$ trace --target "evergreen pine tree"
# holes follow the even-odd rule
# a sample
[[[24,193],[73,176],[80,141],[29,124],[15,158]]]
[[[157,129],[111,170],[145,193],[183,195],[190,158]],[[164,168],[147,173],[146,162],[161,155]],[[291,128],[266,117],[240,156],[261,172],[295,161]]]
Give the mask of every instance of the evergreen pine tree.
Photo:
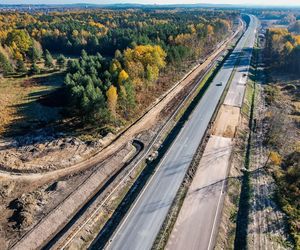
[[[32,63],[31,67],[30,68],[30,72],[29,70],[31,76],[32,75],[33,75],[41,73],[40,72],[40,68],[35,64],[37,63]]]
[[[23,73],[28,71],[27,70],[27,69],[23,60],[19,59],[18,59],[16,63],[17,72]]]
[[[65,67],[66,63],[66,58],[61,54],[60,54],[57,59],[57,64],[60,69],[63,69]]]
[[[52,68],[54,66],[53,62],[53,58],[51,54],[47,49],[45,52],[45,67],[50,68]]]
[[[7,58],[4,54],[0,52],[0,73],[3,73],[1,74],[6,75],[12,73],[14,70],[11,64]]]

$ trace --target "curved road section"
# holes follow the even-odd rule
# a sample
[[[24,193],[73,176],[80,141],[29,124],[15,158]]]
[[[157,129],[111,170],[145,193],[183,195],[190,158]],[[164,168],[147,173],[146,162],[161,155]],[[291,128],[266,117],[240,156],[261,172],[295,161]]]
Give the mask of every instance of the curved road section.
[[[123,249],[138,250],[151,249],[157,235],[162,225],[170,207],[183,180],[184,176],[203,137],[221,97],[237,63],[239,58],[245,49],[250,49],[254,45],[249,43],[251,36],[255,36],[256,22],[251,15],[251,20],[247,30],[228,59],[218,73],[202,98],[177,137],[167,152],[151,178],[110,240],[105,249],[111,249],[116,250]],[[95,243],[91,248],[97,246],[97,239]],[[208,175],[213,174],[208,171]],[[213,221],[208,223],[214,223]]]

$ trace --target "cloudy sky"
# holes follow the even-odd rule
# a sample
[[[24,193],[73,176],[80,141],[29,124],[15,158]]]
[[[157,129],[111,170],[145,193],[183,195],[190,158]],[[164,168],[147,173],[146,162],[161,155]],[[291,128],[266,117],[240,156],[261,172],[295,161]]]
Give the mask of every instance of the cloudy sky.
[[[150,4],[148,3],[155,4],[168,4],[197,3],[207,3],[236,4],[269,5],[293,5],[291,6],[300,5],[300,0],[205,0],[183,0],[185,1],[179,0],[1,0],[0,3],[7,4],[39,4],[43,3],[48,4],[74,3],[94,3],[98,4],[119,3],[137,3]]]

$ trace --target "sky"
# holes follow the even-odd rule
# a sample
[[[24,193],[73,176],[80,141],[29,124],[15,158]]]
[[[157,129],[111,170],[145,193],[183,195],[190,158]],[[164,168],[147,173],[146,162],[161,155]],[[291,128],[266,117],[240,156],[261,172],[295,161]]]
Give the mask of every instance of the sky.
[[[300,6],[300,0],[183,0],[126,0],[0,0],[0,4],[55,4],[86,3],[104,4],[119,3],[129,3],[152,4],[184,4],[201,3],[222,4],[236,4],[259,5],[279,5],[296,6],[296,5]]]

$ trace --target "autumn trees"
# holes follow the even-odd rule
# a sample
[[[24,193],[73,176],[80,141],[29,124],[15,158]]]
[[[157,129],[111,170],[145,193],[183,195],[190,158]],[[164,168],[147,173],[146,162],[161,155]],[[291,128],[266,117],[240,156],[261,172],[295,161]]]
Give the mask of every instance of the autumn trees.
[[[49,54],[79,56],[82,48],[90,54],[100,53],[105,56],[113,57],[116,51],[122,51],[132,49],[138,45],[159,45],[166,53],[166,62],[176,66],[187,60],[195,60],[207,53],[231,30],[233,21],[237,16],[237,12],[214,11],[213,13],[209,11],[185,9],[156,11],[135,9],[130,11],[126,10],[115,11],[95,10],[72,10],[67,13],[28,13],[24,14],[13,12],[3,12],[0,16],[0,44],[6,52],[6,56],[16,71],[20,68],[26,69],[22,64],[30,68],[32,64],[45,63],[45,69],[55,69],[52,65],[55,61],[50,59]],[[149,82],[153,81],[157,77],[158,69],[149,64],[148,70],[143,66]],[[64,63],[60,64],[61,60],[58,60],[58,68],[64,68]]]
[[[117,52],[114,59],[108,60],[102,57],[99,53],[95,56],[89,55],[83,50],[81,56],[78,60],[69,61],[67,68],[68,74],[66,75],[65,82],[69,95],[71,106],[75,107],[78,114],[84,121],[95,122],[100,122],[104,123],[121,119],[129,119],[135,108],[136,104],[136,90],[138,86],[141,92],[149,84],[155,84],[159,74],[159,70],[166,66],[165,60],[166,54],[160,46],[141,45],[133,48],[125,50],[123,54]]]
[[[63,71],[66,69],[65,85],[70,103],[69,108],[76,115],[86,122],[105,122],[129,120],[135,112],[135,108],[143,103],[142,99],[155,89],[159,92],[158,82],[160,74],[169,72],[185,64],[190,65],[200,58],[205,56],[231,31],[233,23],[239,13],[232,11],[210,11],[190,9],[162,10],[158,11],[150,9],[146,11],[141,9],[127,10],[95,10],[71,10],[67,12],[33,13],[2,12],[0,16],[0,73],[5,76],[14,72],[20,74],[37,74],[41,72]]]
[[[113,55],[116,49],[124,50],[133,43],[138,44],[152,44],[156,43],[164,47],[170,45],[169,38],[176,38],[193,36],[197,34],[199,38],[209,36],[214,39],[226,34],[224,27],[231,28],[231,24],[238,13],[220,11],[210,12],[184,9],[180,10],[166,10],[158,12],[154,10],[145,12],[137,9],[133,11],[116,11],[112,12],[106,11],[71,11],[67,13],[47,13],[29,14],[25,17],[15,13],[10,13],[4,14],[0,29],[0,40],[7,37],[11,32],[8,27],[18,30],[9,35],[28,41],[24,43],[25,47],[20,49],[22,53],[27,52],[29,42],[28,36],[42,44],[44,50],[47,49],[52,53],[73,54],[79,54],[83,48],[90,53],[94,53],[99,52],[104,55]],[[15,22],[16,19],[21,21],[19,23]]]
[[[124,51],[124,60],[125,68],[130,76],[133,80],[135,84],[150,83],[154,83],[158,78],[160,68],[161,70],[166,64],[165,60],[166,56],[165,52],[160,46],[154,45],[156,46],[146,45],[139,45],[132,49],[130,48]]]
[[[2,38],[0,46],[0,55],[1,59],[0,68],[2,74],[6,75],[14,73],[19,74],[27,73],[32,75],[33,74],[38,74],[40,70],[38,63],[44,62],[45,68],[49,69],[54,67],[54,61],[51,53],[47,50],[44,51],[41,43],[36,40],[30,36],[26,29],[11,29],[6,32],[2,32]],[[26,63],[29,67],[29,71],[27,68]]]
[[[32,45],[32,41],[27,31],[22,29],[21,30],[15,29],[7,33],[6,44],[8,46],[11,48],[14,59],[23,59],[27,54]]]
[[[268,28],[266,35],[266,54],[270,60],[273,67],[281,69],[292,73],[299,74],[300,70],[300,36],[291,33],[285,28]]]
[[[117,102],[118,98],[117,89],[114,85],[111,85],[107,91],[106,93],[107,101],[107,106],[113,117],[117,116],[116,115]]]

